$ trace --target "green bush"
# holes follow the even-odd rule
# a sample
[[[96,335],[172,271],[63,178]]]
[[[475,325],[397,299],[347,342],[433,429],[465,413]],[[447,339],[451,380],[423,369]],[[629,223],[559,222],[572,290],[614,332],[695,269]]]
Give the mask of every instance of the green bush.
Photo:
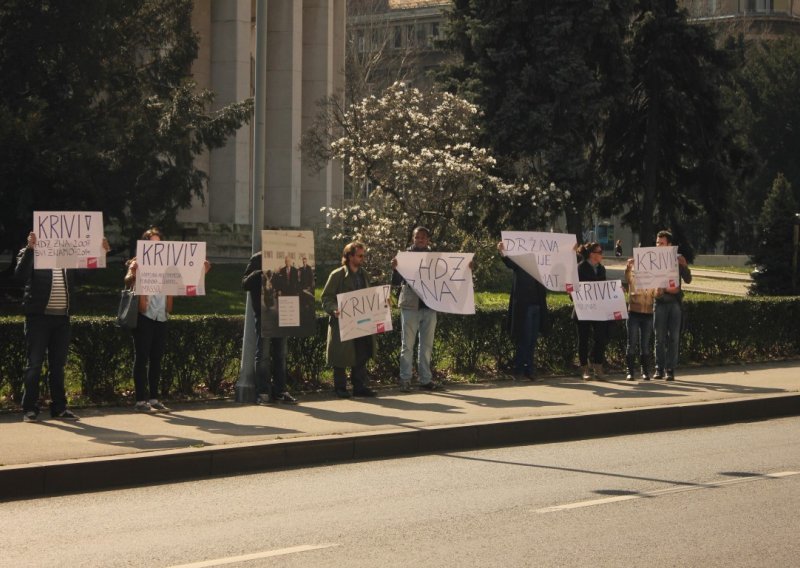
[[[685,303],[685,330],[682,336],[681,361],[686,364],[759,361],[800,356],[800,298],[703,299],[699,296]],[[238,376],[242,342],[243,320],[242,316],[175,316],[169,321],[168,342],[163,369],[161,390],[163,398],[230,394]],[[67,375],[69,393],[97,402],[111,402],[125,398],[132,388],[132,341],[129,333],[116,328],[110,317],[74,317]],[[474,316],[439,315],[434,350],[434,366],[441,377],[455,373],[489,373],[506,370],[513,355],[513,344],[505,330],[506,308],[479,309]],[[325,360],[326,317],[319,317],[316,336],[306,338],[290,338],[287,361],[290,384],[298,390],[329,388],[331,378]],[[539,369],[544,373],[556,374],[573,373],[576,368],[576,331],[569,305],[554,297],[550,333],[539,341],[536,357]],[[15,402],[20,401],[25,355],[22,317],[0,318],[0,395]],[[400,321],[396,312],[393,318],[394,331],[378,336],[378,354],[369,365],[375,382],[391,384],[396,381],[400,346]],[[611,322],[607,358],[610,368],[622,369],[624,365],[625,327],[624,322]]]

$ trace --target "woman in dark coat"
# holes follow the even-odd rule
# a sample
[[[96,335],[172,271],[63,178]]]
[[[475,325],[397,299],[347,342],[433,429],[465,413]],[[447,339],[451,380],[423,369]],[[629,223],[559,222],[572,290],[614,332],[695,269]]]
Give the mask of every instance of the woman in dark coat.
[[[504,254],[504,245],[502,241],[497,246],[504,264],[513,271],[513,278],[508,311],[508,330],[515,343],[514,376],[535,380],[536,371],[535,364],[535,347],[539,334],[544,332],[548,318],[546,298],[547,289],[532,276]]]
[[[593,378],[604,379],[603,367],[605,360],[605,351],[608,340],[608,321],[578,321],[575,311],[573,311],[573,318],[576,322],[578,330],[578,351],[580,363],[583,371],[582,376],[583,380],[589,380]],[[606,268],[602,265],[603,255],[603,246],[596,242],[590,242],[579,248],[578,253],[582,255],[583,260],[578,264],[578,273],[579,281],[606,281]],[[590,367],[589,358],[589,334],[593,336],[592,360]]]

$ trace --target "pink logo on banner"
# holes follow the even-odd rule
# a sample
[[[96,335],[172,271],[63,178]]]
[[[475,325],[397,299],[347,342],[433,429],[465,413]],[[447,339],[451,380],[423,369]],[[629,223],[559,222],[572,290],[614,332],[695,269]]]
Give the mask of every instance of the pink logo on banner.
[[[569,283],[566,284],[566,289],[567,293],[571,293],[574,292],[574,288],[573,284]]]
[[[669,287],[673,288],[677,287],[676,281],[672,279],[670,279],[669,282]]]
[[[189,296],[196,296],[197,294],[197,287],[193,285],[187,285],[186,288],[186,295]]]
[[[385,331],[385,324],[383,323],[377,323],[376,325],[377,329],[377,333],[384,333]]]
[[[622,317],[622,313],[618,311],[614,311],[613,314],[615,320],[619,320],[623,319]]]
[[[98,266],[98,259],[95,257],[88,257],[87,260],[87,268],[90,269],[96,269]]]

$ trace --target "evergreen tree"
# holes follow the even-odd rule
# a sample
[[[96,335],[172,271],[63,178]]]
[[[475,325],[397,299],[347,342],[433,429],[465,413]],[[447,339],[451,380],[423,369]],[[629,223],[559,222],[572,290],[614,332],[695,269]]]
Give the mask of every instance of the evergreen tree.
[[[34,2],[27,0],[5,0],[0,7],[0,180],[0,251],[20,246],[31,226],[33,210],[100,210],[131,238],[147,224],[172,224],[179,209],[189,206],[193,197],[201,197],[206,174],[196,168],[194,158],[205,150],[223,146],[227,137],[248,120],[251,102],[247,101],[210,112],[213,93],[197,89],[189,74],[199,43],[191,25],[192,0],[98,0]]]
[[[451,16],[450,47],[462,55],[463,62],[446,70],[445,85],[471,99],[481,108],[483,140],[493,151],[505,176],[530,181],[530,187],[553,181],[567,198],[564,209],[569,230],[580,236],[588,215],[594,208],[597,194],[604,185],[599,175],[599,148],[608,108],[626,80],[623,42],[630,15],[630,0],[608,0],[604,2],[589,0],[455,0]],[[503,223],[525,227],[528,220],[542,216],[529,207],[507,208]]]
[[[754,280],[749,293],[756,295],[784,295],[797,294],[799,290],[793,288],[793,257],[795,253],[794,226],[799,220],[796,216],[798,212],[798,204],[793,195],[791,186],[783,174],[778,174],[773,183],[772,188],[764,204],[758,223],[758,239],[755,252],[751,258],[751,263],[757,267],[752,276]]]

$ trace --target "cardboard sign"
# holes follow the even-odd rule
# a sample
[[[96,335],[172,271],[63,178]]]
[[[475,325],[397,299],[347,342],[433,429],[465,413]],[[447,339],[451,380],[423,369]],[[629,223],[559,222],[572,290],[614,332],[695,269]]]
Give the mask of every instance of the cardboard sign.
[[[429,307],[439,312],[459,314],[475,314],[472,272],[469,266],[474,254],[470,253],[404,252],[399,252],[397,256],[397,271],[425,304]]]
[[[673,288],[679,286],[680,282],[677,246],[662,246],[660,247],[638,247],[633,249],[633,255],[634,265],[633,269],[637,290],[664,288]]]
[[[205,296],[204,278],[205,279],[206,242],[138,240],[137,245],[137,253],[136,258],[138,265],[135,289],[136,295]]]
[[[608,280],[606,281],[597,281],[577,282],[572,285],[570,295],[573,301],[577,318],[582,321],[600,321],[628,319],[628,315],[623,287],[620,280]]]
[[[33,231],[37,238],[34,260],[34,269],[93,269],[106,267],[106,252],[103,247],[104,230],[102,212],[36,211],[33,215]]]
[[[540,232],[504,231],[500,233],[504,246],[504,254],[511,259],[520,267],[551,291],[563,292],[567,290],[567,285],[578,281],[577,260],[574,248],[577,243],[575,235],[571,234]]]
[[[392,330],[390,295],[390,285],[381,285],[336,295],[339,312],[339,328],[341,342],[365,336],[381,333]]]

